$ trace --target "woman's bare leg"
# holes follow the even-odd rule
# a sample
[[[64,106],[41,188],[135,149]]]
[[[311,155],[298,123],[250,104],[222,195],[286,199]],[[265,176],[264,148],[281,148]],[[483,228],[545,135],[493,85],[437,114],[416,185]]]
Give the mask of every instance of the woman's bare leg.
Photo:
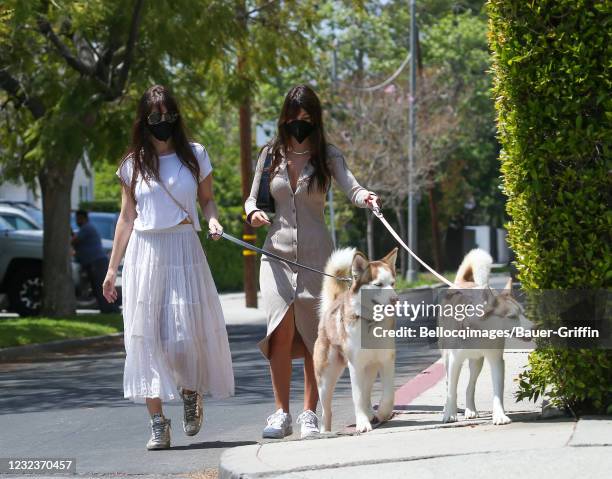
[[[162,403],[161,399],[157,398],[146,398],[146,403],[148,411],[151,416],[156,413],[163,414],[162,409]]]
[[[281,322],[271,334],[269,347],[270,355],[270,367],[276,407],[277,409],[281,408],[284,412],[289,413],[289,407],[290,387],[292,367],[291,353],[295,329],[293,310],[293,305],[291,305]]]
[[[304,347],[304,410],[310,410],[316,413],[316,409],[318,400],[318,391],[314,367],[313,358],[308,348]]]

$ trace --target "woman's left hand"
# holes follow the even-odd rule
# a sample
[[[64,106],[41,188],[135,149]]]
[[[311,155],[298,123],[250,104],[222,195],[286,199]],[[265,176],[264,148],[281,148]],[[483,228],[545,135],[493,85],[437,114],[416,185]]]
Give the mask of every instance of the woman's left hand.
[[[373,192],[369,192],[369,194],[365,201],[366,201],[366,205],[371,209],[377,208],[381,208],[381,203],[379,197]]]
[[[210,237],[214,240],[217,240],[221,238],[221,234],[223,233],[223,229],[218,220],[213,218],[208,223]]]

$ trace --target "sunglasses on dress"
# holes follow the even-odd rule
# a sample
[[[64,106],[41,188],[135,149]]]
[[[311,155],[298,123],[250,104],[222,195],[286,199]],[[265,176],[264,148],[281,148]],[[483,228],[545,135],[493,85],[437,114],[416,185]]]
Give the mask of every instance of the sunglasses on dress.
[[[158,111],[153,111],[147,116],[147,121],[149,125],[153,125],[163,122],[161,121],[166,121],[170,123],[174,123],[178,118],[179,114],[175,112],[167,112],[162,114]]]

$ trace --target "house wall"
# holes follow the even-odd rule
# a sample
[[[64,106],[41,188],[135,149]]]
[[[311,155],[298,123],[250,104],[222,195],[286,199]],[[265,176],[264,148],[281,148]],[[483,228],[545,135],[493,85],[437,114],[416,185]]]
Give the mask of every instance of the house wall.
[[[90,164],[88,156],[84,154],[84,161],[88,167],[86,170],[80,162],[75,171],[71,194],[71,209],[78,209],[79,205],[81,201],[90,201],[94,199],[94,183],[93,172],[89,166]],[[16,201],[28,201],[42,209],[42,201],[39,184],[37,183],[34,189],[30,188],[21,181],[5,181],[0,175],[0,199]],[[87,169],[91,172],[91,176],[89,176]]]

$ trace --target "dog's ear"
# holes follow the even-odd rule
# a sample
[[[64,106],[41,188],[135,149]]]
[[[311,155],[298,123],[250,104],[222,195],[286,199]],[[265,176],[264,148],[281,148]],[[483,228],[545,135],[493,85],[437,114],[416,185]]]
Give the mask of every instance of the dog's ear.
[[[381,261],[382,261],[386,263],[395,270],[398,250],[398,248],[396,247],[388,253]]]
[[[510,297],[512,296],[512,278],[509,278],[501,293],[500,294],[501,296]]]
[[[361,277],[361,276],[366,270],[368,266],[369,262],[366,256],[362,252],[357,251],[353,258],[351,270],[352,272],[352,276],[354,281]]]
[[[487,316],[493,312],[497,308],[498,304],[498,300],[496,295],[494,291],[489,287],[482,289],[481,303],[485,305],[485,316]]]

